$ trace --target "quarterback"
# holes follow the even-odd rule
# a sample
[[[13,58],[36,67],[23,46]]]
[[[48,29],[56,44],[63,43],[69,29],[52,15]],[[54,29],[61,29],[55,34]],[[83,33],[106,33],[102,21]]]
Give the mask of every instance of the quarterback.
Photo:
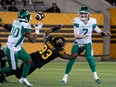
[[[82,6],[78,12],[78,17],[74,18],[73,22],[74,26],[74,36],[75,40],[73,45],[72,47],[71,54],[73,55],[79,51],[79,46],[83,46],[81,45],[85,46],[85,55],[90,67],[91,71],[92,71],[95,82],[99,84],[100,82],[101,84],[101,81],[98,76],[96,70],[96,66],[95,61],[93,56],[92,43],[92,31],[95,31],[102,36],[108,36],[112,34],[109,32],[105,32],[100,29],[97,25],[96,19],[95,18],[91,18],[90,16],[90,12],[88,8],[89,7],[83,6]],[[72,59],[71,61],[70,59],[66,67],[65,73],[61,81],[61,83],[67,83],[68,76],[71,70],[73,65],[76,60],[77,59]]]

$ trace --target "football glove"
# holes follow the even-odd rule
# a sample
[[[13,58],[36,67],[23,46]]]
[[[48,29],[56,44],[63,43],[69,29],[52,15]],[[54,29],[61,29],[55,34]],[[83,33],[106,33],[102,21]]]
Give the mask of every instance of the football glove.
[[[43,25],[40,21],[37,26],[35,25],[34,24],[35,29],[35,33],[38,34],[40,33],[40,29],[41,29]]]
[[[6,46],[0,46],[1,51],[2,50],[5,50],[6,48]]]
[[[86,49],[85,45],[78,45],[79,47],[79,53],[78,51],[79,56],[83,51],[84,53],[85,47]]]
[[[110,36],[112,34],[108,31],[106,32],[102,31],[101,34],[103,36]]]

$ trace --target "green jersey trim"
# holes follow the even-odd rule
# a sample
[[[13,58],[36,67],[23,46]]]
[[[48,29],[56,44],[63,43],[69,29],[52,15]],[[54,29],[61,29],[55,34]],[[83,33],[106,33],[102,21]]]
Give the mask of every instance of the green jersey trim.
[[[94,30],[96,28],[97,24],[93,24],[92,27]]]
[[[74,23],[74,26],[79,28],[79,24]]]
[[[22,41],[25,37],[25,33],[23,32],[31,32],[31,29],[25,28],[22,26],[21,33],[21,37],[17,43],[16,43],[15,47],[17,47]]]

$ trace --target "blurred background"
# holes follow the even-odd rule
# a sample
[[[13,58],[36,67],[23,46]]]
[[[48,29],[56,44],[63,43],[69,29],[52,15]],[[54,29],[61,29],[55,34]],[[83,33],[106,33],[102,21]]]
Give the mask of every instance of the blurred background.
[[[26,40],[23,46],[28,53],[30,53],[34,51],[40,50],[43,44],[43,35],[44,31],[55,26],[60,24],[64,24],[64,25],[63,29],[58,31],[54,33],[51,34],[55,35],[63,35],[67,41],[67,44],[65,48],[67,52],[69,54],[74,40],[73,31],[73,18],[77,17],[78,15],[78,10],[79,10],[81,6],[85,5],[86,6],[90,9],[91,15],[89,16],[96,18],[97,20],[98,25],[101,29],[105,31],[109,31],[112,33],[111,37],[103,37],[103,38],[96,33],[94,31],[92,36],[93,38],[93,47],[95,59],[97,61],[115,61],[116,59],[116,51],[115,53],[116,45],[116,0],[0,0],[0,16],[6,24],[12,24],[13,20],[17,18],[17,12],[24,8],[28,9],[31,13],[32,17],[31,24],[37,24],[38,22],[35,18],[36,12],[44,12],[45,16],[45,18],[41,21],[44,25],[41,31],[40,30],[41,34],[38,37],[38,41],[34,44],[28,42],[30,41]],[[9,34],[9,32],[4,29],[2,28],[4,27],[0,27],[0,42],[4,45],[6,44],[7,38]],[[78,61],[86,61],[83,52],[80,57],[79,55]],[[57,61],[62,61],[62,60],[58,58]],[[33,29],[34,28],[35,27],[32,26]],[[33,30],[34,33],[34,29]]]

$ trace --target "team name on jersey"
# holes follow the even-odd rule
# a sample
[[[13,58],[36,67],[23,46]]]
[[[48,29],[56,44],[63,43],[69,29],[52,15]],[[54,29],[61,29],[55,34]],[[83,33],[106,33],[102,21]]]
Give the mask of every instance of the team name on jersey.
[[[51,50],[54,50],[55,48],[49,41],[45,44],[47,44]]]

